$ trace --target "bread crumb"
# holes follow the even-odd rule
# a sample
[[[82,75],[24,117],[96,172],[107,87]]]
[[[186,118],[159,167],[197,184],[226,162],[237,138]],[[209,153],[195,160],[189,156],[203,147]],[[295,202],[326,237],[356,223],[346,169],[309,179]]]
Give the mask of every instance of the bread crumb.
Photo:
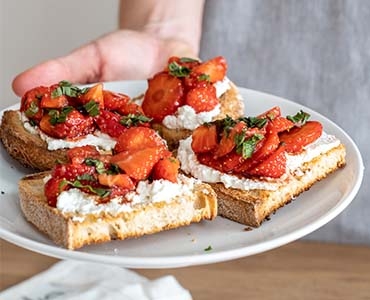
[[[248,226],[244,228],[244,231],[249,231],[253,230],[253,228]]]

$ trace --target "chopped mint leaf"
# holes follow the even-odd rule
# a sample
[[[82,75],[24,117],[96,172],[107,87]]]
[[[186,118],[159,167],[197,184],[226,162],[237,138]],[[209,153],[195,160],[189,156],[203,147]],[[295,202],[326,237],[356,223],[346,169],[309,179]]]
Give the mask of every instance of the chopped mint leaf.
[[[171,62],[168,66],[169,72],[172,76],[179,77],[186,77],[190,74],[191,70],[188,68],[180,65],[176,62]]]
[[[208,247],[203,250],[205,251],[211,251],[213,249],[211,245],[208,246]]]
[[[298,112],[293,116],[288,115],[286,118],[294,123],[298,126],[301,126],[305,124],[310,117],[310,114],[307,113],[302,110],[301,110]]]

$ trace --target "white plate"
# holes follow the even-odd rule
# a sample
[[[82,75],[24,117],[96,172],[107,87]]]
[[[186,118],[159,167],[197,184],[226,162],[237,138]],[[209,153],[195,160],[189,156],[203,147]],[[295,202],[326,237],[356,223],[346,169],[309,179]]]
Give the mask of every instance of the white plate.
[[[321,121],[326,132],[336,135],[345,144],[347,151],[347,163],[346,167],[332,174],[326,179],[316,184],[290,204],[282,208],[259,228],[251,231],[246,231],[245,226],[232,222],[220,217],[213,221],[206,221],[186,227],[140,238],[123,241],[115,241],[99,245],[88,246],[76,251],[67,250],[56,246],[46,237],[40,233],[31,225],[24,220],[18,203],[17,182],[27,171],[10,158],[1,146],[0,155],[1,174],[0,183],[0,237],[19,246],[47,255],[63,259],[73,259],[106,263],[132,268],[170,268],[212,263],[230,260],[255,254],[275,248],[300,238],[319,228],[334,218],[349,205],[358,191],[362,181],[363,173],[363,165],[361,156],[357,147],[349,136],[340,128],[328,119],[306,107],[278,97],[251,90],[239,88],[245,100],[248,115],[252,116],[262,112],[274,106],[280,106],[284,115],[293,114],[302,109],[311,114],[313,120]],[[143,92],[146,86],[144,81],[114,82],[104,84],[105,88],[135,96]],[[210,245],[212,250],[205,251]]]

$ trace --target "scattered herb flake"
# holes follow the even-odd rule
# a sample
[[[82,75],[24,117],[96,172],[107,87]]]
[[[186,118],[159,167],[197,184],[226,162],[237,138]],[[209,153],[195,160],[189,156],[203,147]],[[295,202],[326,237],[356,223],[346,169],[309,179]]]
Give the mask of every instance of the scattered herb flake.
[[[206,251],[211,251],[212,250],[212,246],[210,244],[208,247],[203,250]]]
[[[261,134],[255,134],[251,137],[247,139],[245,139],[245,132],[238,134],[235,136],[236,152],[241,155],[245,159],[249,158],[251,157],[258,142],[264,138],[265,137]]]
[[[98,115],[100,111],[99,110],[99,103],[93,100],[90,101],[83,105],[84,108],[89,115],[89,116],[94,117]]]
[[[51,92],[51,97],[54,98],[61,97],[59,96],[65,95],[71,97],[77,97],[80,95],[85,93],[88,89],[89,88],[84,88],[82,89],[77,86],[76,86],[69,82],[64,80],[64,81],[59,82],[58,87]]]
[[[38,104],[37,105],[36,101],[32,101],[30,104],[30,105],[25,112],[25,115],[29,118],[33,117],[34,116],[38,113],[39,109]]]
[[[69,113],[73,111],[74,108],[71,106],[65,106],[67,107],[63,107],[60,111],[53,109],[48,112],[49,117],[50,115],[50,119],[49,121],[52,125],[56,125],[58,123],[64,123]]]
[[[190,74],[191,70],[188,68],[180,65],[176,62],[172,62],[168,65],[169,73],[170,74],[176,77],[186,77]]]
[[[199,60],[193,58],[185,57],[181,57],[180,60],[180,62],[184,63],[191,62],[199,62]]]
[[[128,127],[137,126],[144,123],[148,123],[152,121],[152,119],[141,114],[128,114],[128,115],[121,118],[120,123],[125,126]]]
[[[298,112],[293,116],[288,115],[286,118],[294,123],[296,124],[294,125],[300,126],[304,125],[310,117],[310,114],[307,113],[302,110],[301,110]]]
[[[90,158],[86,158],[84,161],[84,163],[88,166],[93,166],[95,167],[98,174],[101,174],[106,172],[106,170],[105,166],[103,162],[97,159]]]

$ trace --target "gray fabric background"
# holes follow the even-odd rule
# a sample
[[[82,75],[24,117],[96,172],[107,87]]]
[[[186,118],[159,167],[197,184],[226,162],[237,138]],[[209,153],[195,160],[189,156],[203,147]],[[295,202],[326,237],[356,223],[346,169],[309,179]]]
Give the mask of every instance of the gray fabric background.
[[[224,55],[229,62],[229,77],[240,86],[271,93],[300,103],[320,112],[343,128],[356,142],[363,156],[365,167],[364,181],[358,195],[348,208],[334,220],[306,238],[311,239],[362,244],[370,244],[370,205],[369,201],[370,171],[366,168],[369,164],[370,148],[369,143],[370,113],[370,0],[312,0],[308,1],[290,0],[210,0],[206,2],[201,54],[204,59],[218,55]]]

